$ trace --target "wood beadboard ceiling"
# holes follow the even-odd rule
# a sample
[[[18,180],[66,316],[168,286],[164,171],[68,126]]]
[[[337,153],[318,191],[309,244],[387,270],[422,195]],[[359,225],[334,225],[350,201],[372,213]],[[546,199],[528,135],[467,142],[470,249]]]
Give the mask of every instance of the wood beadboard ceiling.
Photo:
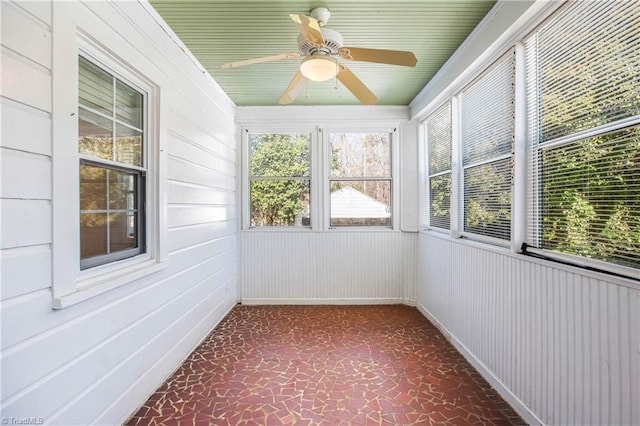
[[[151,4],[212,76],[238,106],[260,106],[277,105],[280,97],[298,69],[301,58],[288,59],[230,69],[221,69],[220,65],[229,62],[297,51],[298,30],[288,13],[309,13],[313,7],[322,6],[330,9],[331,17],[326,27],[339,31],[344,36],[344,46],[414,51],[418,59],[416,68],[342,60],[379,98],[378,105],[408,105],[494,5],[494,0],[406,1],[247,1],[182,1],[152,0]],[[293,105],[359,105],[358,100],[338,82],[333,79],[326,82],[307,82]]]

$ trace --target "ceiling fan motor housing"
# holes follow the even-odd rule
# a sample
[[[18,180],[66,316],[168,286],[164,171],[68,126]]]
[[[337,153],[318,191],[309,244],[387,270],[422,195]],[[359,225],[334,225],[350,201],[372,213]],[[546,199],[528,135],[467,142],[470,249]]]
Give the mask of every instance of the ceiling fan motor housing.
[[[319,47],[305,39],[302,35],[299,35],[298,40],[298,48],[301,55],[306,56],[319,53],[329,55],[336,55],[339,53],[339,49],[343,46],[343,36],[337,31],[323,27],[320,30],[325,42],[323,46]]]

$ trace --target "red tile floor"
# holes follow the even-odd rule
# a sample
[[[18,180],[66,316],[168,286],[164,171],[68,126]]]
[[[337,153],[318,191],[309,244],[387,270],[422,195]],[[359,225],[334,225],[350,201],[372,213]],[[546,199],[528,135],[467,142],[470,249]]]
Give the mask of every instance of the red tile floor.
[[[522,420],[443,337],[435,327],[414,308],[401,305],[379,306],[247,306],[237,305],[179,368],[128,421],[127,425],[342,425],[484,424],[489,425],[525,424]]]

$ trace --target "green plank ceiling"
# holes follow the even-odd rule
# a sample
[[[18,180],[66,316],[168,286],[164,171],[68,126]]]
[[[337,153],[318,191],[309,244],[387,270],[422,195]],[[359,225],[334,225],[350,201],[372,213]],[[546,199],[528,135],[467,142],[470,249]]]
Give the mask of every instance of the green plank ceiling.
[[[414,51],[419,61],[415,68],[341,60],[379,97],[378,105],[408,105],[493,6],[495,1],[482,0],[428,1],[304,1],[161,1],[150,1],[153,6],[195,56],[238,106],[277,105],[281,95],[298,69],[301,58],[288,59],[230,69],[219,68],[224,63],[296,51],[298,31],[288,14],[298,12],[308,14],[313,7],[322,6],[330,9],[331,17],[326,26],[343,34],[345,46]],[[326,82],[307,82],[294,105],[358,105],[358,100],[338,82],[333,79]]]

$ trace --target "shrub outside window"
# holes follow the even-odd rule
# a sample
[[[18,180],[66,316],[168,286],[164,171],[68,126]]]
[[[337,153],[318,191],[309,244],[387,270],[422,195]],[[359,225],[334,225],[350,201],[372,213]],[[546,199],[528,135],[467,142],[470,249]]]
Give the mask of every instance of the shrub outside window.
[[[270,226],[289,227],[311,227],[310,197],[311,179],[311,135],[298,133],[260,133],[249,135],[250,226],[255,227]]]

